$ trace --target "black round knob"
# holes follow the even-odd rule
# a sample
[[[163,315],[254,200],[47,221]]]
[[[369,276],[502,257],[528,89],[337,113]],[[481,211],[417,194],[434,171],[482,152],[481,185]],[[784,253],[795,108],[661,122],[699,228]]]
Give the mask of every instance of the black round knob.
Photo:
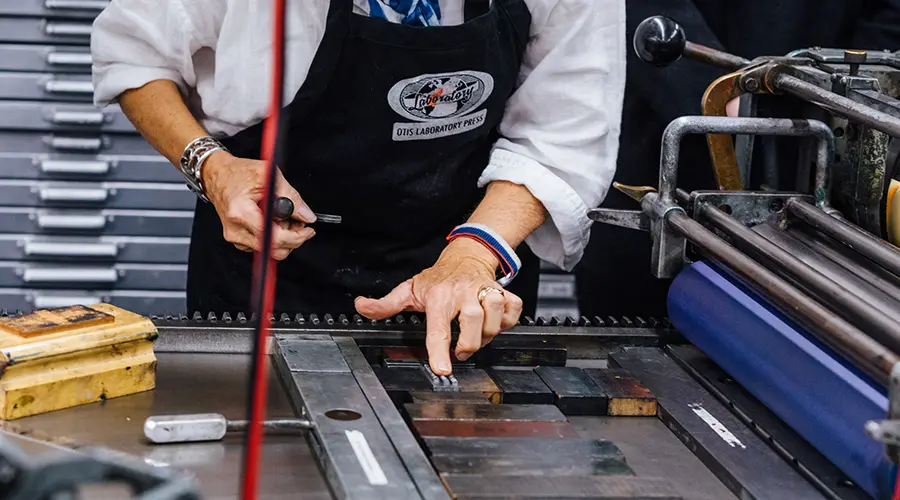
[[[293,202],[289,198],[283,197],[278,197],[274,200],[273,207],[273,219],[278,220],[288,220],[292,215],[295,209]]]
[[[673,19],[663,16],[653,16],[642,21],[636,29],[633,42],[635,52],[642,61],[659,66],[666,66],[678,60],[681,56],[687,41],[683,28]]]

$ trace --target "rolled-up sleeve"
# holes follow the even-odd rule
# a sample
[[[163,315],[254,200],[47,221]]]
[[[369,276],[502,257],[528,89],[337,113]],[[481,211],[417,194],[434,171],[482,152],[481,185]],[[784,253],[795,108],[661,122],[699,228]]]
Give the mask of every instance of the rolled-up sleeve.
[[[624,89],[626,45],[624,0],[558,0],[547,13],[533,12],[533,34],[524,54],[519,87],[509,100],[500,128],[501,139],[494,145],[489,164],[478,181],[481,186],[500,180],[523,185],[543,204],[549,215],[548,220],[525,240],[536,256],[565,270],[571,270],[580,260],[589,237],[591,224],[585,213],[603,201],[615,173]]]
[[[197,82],[191,56],[209,41],[203,39],[213,37],[215,30],[211,25],[216,19],[209,18],[208,22],[194,23],[181,0],[115,0],[97,17],[93,25],[91,48],[93,63],[94,100],[96,105],[102,107],[114,102],[120,94],[127,90],[137,88],[155,80],[166,79],[175,82],[183,93]],[[195,0],[198,4],[205,4],[205,0]],[[201,10],[202,5],[192,6]]]

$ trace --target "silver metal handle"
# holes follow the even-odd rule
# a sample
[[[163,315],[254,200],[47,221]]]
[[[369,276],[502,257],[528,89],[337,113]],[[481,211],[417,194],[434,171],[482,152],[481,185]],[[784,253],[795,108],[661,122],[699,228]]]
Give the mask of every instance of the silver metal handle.
[[[105,119],[105,115],[100,111],[53,111],[50,117],[50,121],[55,124],[78,125],[100,125],[104,123]]]
[[[55,296],[35,295],[33,298],[33,305],[35,309],[44,309],[66,307],[76,305],[82,305],[89,306],[103,302],[102,298],[97,296]]]
[[[110,284],[115,283],[118,279],[118,272],[113,268],[38,268],[30,268],[26,267],[22,273],[22,278],[25,283],[33,284],[48,283],[103,283]]]
[[[25,243],[24,250],[25,255],[31,257],[63,257],[76,258],[80,257],[84,258],[89,257],[97,258],[102,257],[115,258],[118,253],[118,248],[115,244],[109,243],[76,243],[42,242],[29,241]]]
[[[46,9],[60,9],[83,10],[102,10],[111,4],[109,0],[45,0],[44,5]]]
[[[39,214],[37,218],[37,224],[41,229],[48,230],[99,230],[105,228],[106,224],[106,217],[102,215],[73,215],[51,214]]]
[[[96,160],[86,160],[82,161],[70,160],[40,160],[39,165],[40,171],[45,174],[72,174],[95,175],[103,175],[108,173],[110,169],[110,164],[108,161]]]
[[[90,52],[51,52],[47,54],[46,61],[48,65],[69,66],[86,66],[88,67],[92,65],[92,58]]]
[[[92,29],[92,24],[56,22],[47,22],[44,28],[46,34],[51,35],[74,36],[81,36],[90,37]]]
[[[95,151],[101,151],[103,144],[103,140],[100,138],[85,138],[58,136],[54,136],[49,139],[49,144],[51,148],[59,150]]]
[[[44,85],[45,92],[53,94],[79,94],[92,95],[94,91],[92,81],[60,80],[48,80]]]
[[[39,193],[40,201],[49,202],[79,202],[86,203],[93,202],[93,203],[106,201],[109,195],[108,189],[102,188],[40,188]]]

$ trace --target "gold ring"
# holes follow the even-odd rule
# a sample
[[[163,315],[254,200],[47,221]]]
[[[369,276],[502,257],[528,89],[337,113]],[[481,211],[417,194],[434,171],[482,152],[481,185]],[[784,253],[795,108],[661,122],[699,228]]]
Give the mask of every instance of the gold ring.
[[[503,296],[503,290],[496,288],[488,286],[483,286],[478,293],[477,296],[479,303],[483,303],[485,298],[488,293],[493,292],[499,293]]]

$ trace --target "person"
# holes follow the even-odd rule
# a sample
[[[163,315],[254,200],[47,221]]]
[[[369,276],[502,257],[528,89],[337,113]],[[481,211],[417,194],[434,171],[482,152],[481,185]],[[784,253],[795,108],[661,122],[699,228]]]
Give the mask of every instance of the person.
[[[425,312],[430,365],[438,375],[450,374],[451,321],[458,318],[461,329],[454,354],[462,361],[536,307],[538,258],[570,270],[580,258],[591,226],[585,212],[602,201],[614,172],[624,85],[624,0],[353,0],[289,0],[287,5],[286,78],[288,140],[275,194],[293,200],[296,212],[273,229],[273,255],[279,262],[275,311],[293,313],[356,312],[376,320],[407,311]],[[116,0],[96,18],[91,36],[96,105],[119,104],[136,129],[184,174],[190,187],[200,195],[195,210],[188,267],[187,304],[190,311],[240,311],[249,309],[252,251],[260,251],[263,162],[259,160],[262,126],[270,89],[272,10],[267,0]],[[318,223],[314,211],[342,216],[340,224]],[[521,267],[519,278],[505,286]]]
[[[794,50],[813,46],[870,49],[900,49],[900,0],[870,0],[855,2],[839,0],[770,0],[746,1],[690,0],[630,0],[626,2],[627,38],[631,40],[640,21],[655,15],[667,15],[683,26],[688,40],[750,59],[765,55],[784,55]],[[668,123],[680,116],[700,114],[701,98],[708,85],[728,71],[702,63],[683,59],[663,69],[642,62],[631,49],[628,53],[626,87],[616,181],[630,185],[658,185],[661,136]],[[619,315],[666,317],[666,292],[671,281],[657,279],[650,273],[651,241],[649,233],[598,224],[593,229],[590,242],[575,272],[578,303],[581,314],[591,316]],[[704,135],[691,135],[682,142],[678,186],[687,190],[717,189]],[[763,116],[797,117],[800,111],[784,99],[761,111]],[[636,202],[613,190],[603,203],[605,208],[638,209]],[[777,157],[788,162],[797,140],[764,141],[763,147],[777,147]],[[737,111],[734,100],[728,108],[733,117]]]

